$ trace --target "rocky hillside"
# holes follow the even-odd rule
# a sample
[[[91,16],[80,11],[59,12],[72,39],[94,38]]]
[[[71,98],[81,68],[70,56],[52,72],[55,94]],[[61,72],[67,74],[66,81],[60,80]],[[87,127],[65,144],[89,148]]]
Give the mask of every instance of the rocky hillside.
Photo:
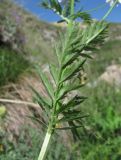
[[[39,57],[40,62],[43,63],[49,59],[51,60],[53,56],[52,55],[52,49],[51,44],[56,37],[57,39],[57,35],[60,27],[40,21],[39,19],[19,6],[18,6],[10,0],[3,0],[5,1],[0,1],[0,41],[3,41],[1,42],[6,43],[12,45],[13,49],[17,47],[22,49],[22,53],[23,52],[30,56],[31,55],[33,60],[34,56],[38,56],[36,59]]]
[[[22,50],[22,52],[26,53],[31,56],[31,60],[34,60],[39,58],[40,63],[44,63],[49,60],[53,60],[54,59],[52,53],[52,44],[55,38],[56,39],[57,39],[59,30],[62,28],[60,25],[51,24],[41,21],[36,17],[22,8],[22,7],[16,5],[15,3],[11,2],[13,0],[6,0],[2,1],[2,0],[0,2],[0,41],[7,42],[7,44],[14,42],[11,45],[15,48],[19,46]],[[111,24],[109,30],[109,40],[112,41],[117,40],[121,40],[121,24]],[[36,56],[37,58],[34,57]]]

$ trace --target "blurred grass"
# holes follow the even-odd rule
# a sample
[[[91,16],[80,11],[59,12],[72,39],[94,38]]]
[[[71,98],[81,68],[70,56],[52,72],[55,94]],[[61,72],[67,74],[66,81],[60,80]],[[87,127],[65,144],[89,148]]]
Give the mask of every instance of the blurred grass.
[[[29,61],[25,59],[22,55],[17,53],[9,48],[5,47],[1,47],[0,50],[0,86],[7,84],[9,82],[15,82],[20,74],[24,73],[30,66],[30,65]]]
[[[121,103],[121,91],[119,88],[118,90],[113,86],[111,86],[103,82],[99,84],[98,85],[98,86],[92,89],[93,88],[86,88],[83,90],[83,94],[84,94],[89,98],[83,103],[82,104],[82,110],[90,115],[84,122],[85,129],[84,131],[80,130],[80,134],[82,138],[82,139],[78,148],[82,154],[82,159],[87,160],[103,160],[101,159],[110,160],[120,160],[121,158],[121,149],[120,151],[121,145],[121,107],[120,109]]]
[[[2,141],[0,141],[1,145],[2,145],[3,149],[4,150],[0,151],[0,156],[1,160],[35,160],[39,157],[38,156],[40,149],[40,143],[41,145],[44,137],[44,135],[43,131],[37,130],[39,129],[34,129],[34,130],[28,126],[24,126],[21,130],[21,133],[17,144],[6,141],[7,134],[1,135],[0,136],[0,140],[2,136]],[[49,148],[50,152],[48,152],[46,160],[69,160],[71,156],[73,156],[67,147],[65,147],[65,145],[61,143],[61,141],[60,137],[56,134],[52,140]]]

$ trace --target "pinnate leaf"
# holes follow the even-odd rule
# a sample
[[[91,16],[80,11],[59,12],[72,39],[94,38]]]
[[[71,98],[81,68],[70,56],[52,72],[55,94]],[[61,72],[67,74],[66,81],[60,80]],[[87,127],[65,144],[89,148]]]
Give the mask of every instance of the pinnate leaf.
[[[44,85],[47,92],[51,99],[53,99],[54,95],[54,89],[52,84],[50,80],[51,79],[48,79],[46,75],[41,71],[39,67],[36,67],[38,73],[40,77],[43,84]]]

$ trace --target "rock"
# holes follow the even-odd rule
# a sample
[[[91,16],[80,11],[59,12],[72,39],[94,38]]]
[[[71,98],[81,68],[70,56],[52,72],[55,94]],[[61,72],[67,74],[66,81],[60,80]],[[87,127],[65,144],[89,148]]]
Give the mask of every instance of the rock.
[[[102,81],[104,81],[111,85],[113,85],[117,87],[120,87],[121,85],[121,65],[114,64],[109,66],[108,66],[105,71],[100,77],[99,75],[99,78],[92,82],[87,83],[87,85],[86,86],[90,88],[94,88],[94,87],[98,86],[98,84]]]
[[[102,80],[107,82],[108,83],[112,85],[121,86],[121,65],[118,65],[114,64],[112,65],[107,67],[105,72],[98,78],[98,81],[102,81]]]

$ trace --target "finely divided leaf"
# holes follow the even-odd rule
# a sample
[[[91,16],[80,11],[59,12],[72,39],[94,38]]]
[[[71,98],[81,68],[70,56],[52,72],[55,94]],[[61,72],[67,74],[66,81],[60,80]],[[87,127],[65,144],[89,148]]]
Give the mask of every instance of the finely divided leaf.
[[[76,126],[74,122],[73,121],[69,121],[68,123],[71,128],[72,126],[75,127],[71,129],[71,131],[73,135],[73,137],[75,141],[79,139],[80,140],[81,140],[80,136],[78,132],[77,128],[75,128]]]
[[[33,119],[31,120],[37,121],[37,122],[42,124],[43,125],[47,128],[47,124],[42,120],[39,118],[34,117],[36,116],[28,116],[26,117]]]
[[[71,65],[70,65],[64,69],[63,74],[62,72],[62,77],[61,80],[62,78],[61,82],[63,82],[70,79],[74,76],[75,76],[76,72],[77,74],[83,66],[86,61],[86,59],[82,60],[84,61],[79,60],[81,61],[74,63]]]
[[[77,126],[76,125],[74,126],[68,127],[58,128],[54,128],[60,130],[65,130],[76,129],[84,126],[81,125]]]
[[[50,109],[52,108],[52,104],[51,103],[53,102],[50,102],[39,94],[32,86],[31,88],[32,90],[34,94],[35,94],[34,99],[40,106],[43,110],[45,110],[48,115],[50,114]]]
[[[72,29],[72,31],[69,44],[70,44],[66,50],[67,51],[64,58],[63,64],[63,68],[64,68],[73,63],[78,57],[82,57],[91,58],[90,55],[86,54],[87,55],[83,54],[83,50],[92,51],[98,47],[104,40],[106,33],[107,24],[104,22],[93,22],[93,24],[87,26],[85,29],[81,30],[77,24],[78,27],[73,29],[77,31],[75,33]]]
[[[37,71],[38,72],[43,84],[44,85],[47,92],[51,99],[53,99],[54,95],[54,89],[52,84],[45,74],[43,73],[39,67],[36,67]]]
[[[63,99],[66,95],[66,94],[70,92],[78,89],[84,86],[85,85],[79,84],[67,84],[66,86],[62,87],[63,88],[59,90],[61,91],[58,93],[58,100]]]
[[[74,20],[78,18],[80,18],[86,22],[89,23],[92,21],[90,14],[89,14],[85,12],[78,11],[78,12],[70,16],[70,18],[72,18]]]
[[[71,114],[73,113],[69,114],[71,113],[68,114],[59,120],[58,123],[65,122],[73,121],[76,120],[81,119],[89,116],[86,115],[82,115],[79,113],[74,114],[76,113]]]
[[[54,11],[55,12],[59,13],[61,16],[62,12],[62,8],[60,4],[57,0],[44,0],[41,2],[41,6],[45,8],[46,9],[50,9]]]
[[[50,68],[50,72],[55,82],[56,85],[58,81],[58,72],[57,67],[51,64],[49,67]]]
[[[57,111],[57,114],[62,113],[71,109],[73,109],[78,105],[82,103],[86,98],[87,100],[87,97],[79,96],[77,95],[75,96],[65,104]]]
[[[105,36],[104,37],[105,31],[106,27],[107,29],[107,24],[106,23],[101,21],[102,22],[95,22],[90,26],[85,29],[83,33],[83,40],[82,38],[83,43],[87,45],[88,44],[93,42],[94,44],[98,44],[104,40]]]

